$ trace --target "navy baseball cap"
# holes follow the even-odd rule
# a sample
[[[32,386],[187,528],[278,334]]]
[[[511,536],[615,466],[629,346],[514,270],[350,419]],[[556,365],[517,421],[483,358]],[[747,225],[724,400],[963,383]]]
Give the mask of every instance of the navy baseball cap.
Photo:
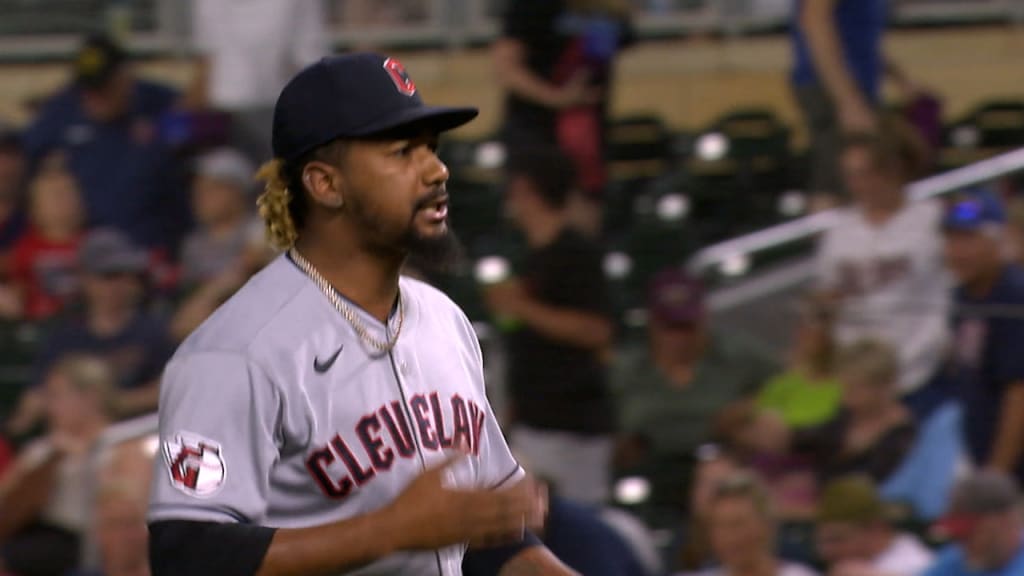
[[[424,104],[412,79],[398,60],[374,53],[353,53],[327,57],[307,67],[292,78],[282,91],[276,103],[273,122],[272,145],[274,157],[293,160],[318,147],[339,138],[366,138],[413,126],[419,126],[441,132],[461,126],[477,116],[476,108],[428,106]]]
[[[1007,220],[1006,213],[1001,201],[996,195],[987,189],[980,188],[968,191],[951,203],[946,211],[943,221],[943,229],[951,231],[973,231],[1005,224]]]

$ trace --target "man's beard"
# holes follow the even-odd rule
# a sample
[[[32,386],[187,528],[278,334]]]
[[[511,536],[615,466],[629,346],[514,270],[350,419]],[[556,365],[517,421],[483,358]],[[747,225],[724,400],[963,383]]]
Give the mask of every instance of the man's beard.
[[[438,236],[428,237],[418,234],[415,229],[414,225],[410,225],[403,238],[402,244],[407,253],[406,266],[430,278],[439,275],[451,274],[457,271],[464,261],[464,252],[463,247],[456,234],[449,228],[445,233]]]

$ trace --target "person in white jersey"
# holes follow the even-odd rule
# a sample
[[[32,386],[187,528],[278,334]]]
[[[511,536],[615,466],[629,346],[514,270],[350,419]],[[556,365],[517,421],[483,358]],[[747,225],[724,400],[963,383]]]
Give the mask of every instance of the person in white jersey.
[[[399,274],[409,253],[443,258],[453,242],[446,223],[448,170],[435,154],[438,134],[475,118],[476,109],[425,106],[405,68],[395,59],[360,53],[326,58],[304,69],[285,86],[275,106],[272,146],[275,158],[257,174],[267,185],[258,203],[272,239],[287,250],[245,285],[184,341],[166,368],[161,389],[159,423],[160,446],[149,511],[153,576],[433,575],[458,576],[467,548],[487,548],[497,574],[573,575],[529,531],[543,522],[545,499],[511,455],[486,398],[480,350],[474,331],[462,311],[438,290]]]
[[[901,360],[899,391],[907,405],[922,421],[944,398],[936,379],[950,339],[948,321],[950,280],[944,266],[940,223],[942,208],[936,201],[912,202],[906,197],[905,186],[924,171],[928,149],[912,127],[895,117],[884,117],[876,132],[848,135],[841,160],[843,176],[856,204],[843,212],[822,239],[817,256],[817,280],[820,289],[836,297],[840,305],[834,335],[842,345],[865,339],[879,339],[896,348]]]

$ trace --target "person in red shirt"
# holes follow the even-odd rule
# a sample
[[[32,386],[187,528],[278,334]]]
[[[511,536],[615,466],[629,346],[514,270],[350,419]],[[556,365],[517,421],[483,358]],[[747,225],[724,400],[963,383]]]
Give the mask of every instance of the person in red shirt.
[[[77,291],[76,268],[77,250],[83,230],[84,211],[78,186],[73,177],[59,165],[43,170],[33,181],[30,187],[30,225],[28,230],[15,245],[12,252],[12,279],[21,299],[22,317],[29,320],[43,320],[60,311],[64,303]]]

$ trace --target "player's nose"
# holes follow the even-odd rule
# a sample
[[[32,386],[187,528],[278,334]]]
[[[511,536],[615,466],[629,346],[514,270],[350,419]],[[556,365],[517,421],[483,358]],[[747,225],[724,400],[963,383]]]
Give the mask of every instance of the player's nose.
[[[438,156],[435,151],[430,151],[427,157],[423,171],[424,184],[430,187],[435,187],[446,183],[449,178],[449,171],[447,166]]]

